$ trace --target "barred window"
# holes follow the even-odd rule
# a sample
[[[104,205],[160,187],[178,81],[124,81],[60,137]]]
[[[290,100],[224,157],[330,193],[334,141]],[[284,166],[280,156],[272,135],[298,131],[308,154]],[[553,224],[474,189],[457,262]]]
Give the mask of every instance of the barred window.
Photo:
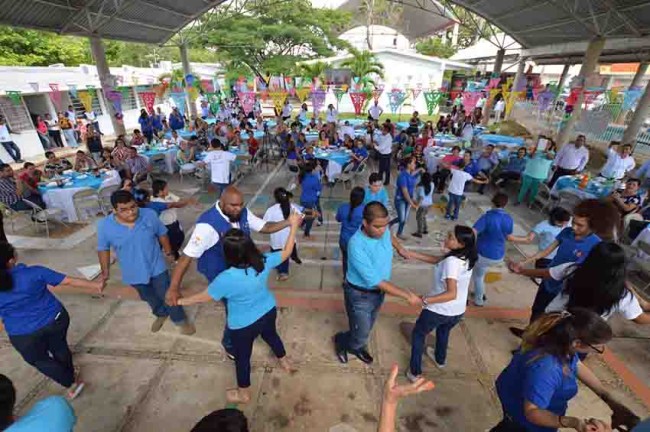
[[[9,97],[0,97],[0,112],[5,119],[6,119],[9,126],[12,130],[17,132],[34,129],[31,119],[22,99],[19,104],[14,104]]]
[[[78,97],[74,97],[70,92],[69,97],[74,109],[77,118],[82,118],[85,111],[85,107],[81,101]],[[98,97],[101,90],[96,88],[96,93],[92,100],[92,108],[96,115],[98,116],[103,114],[99,101]]]
[[[138,108],[137,105],[134,89],[133,87],[128,87],[129,91],[122,93],[122,110],[125,111],[130,110],[134,110]]]

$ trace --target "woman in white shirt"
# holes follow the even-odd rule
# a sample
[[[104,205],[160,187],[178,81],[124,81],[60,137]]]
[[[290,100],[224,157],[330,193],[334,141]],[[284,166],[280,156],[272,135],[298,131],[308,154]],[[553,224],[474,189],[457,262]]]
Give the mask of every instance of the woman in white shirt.
[[[180,146],[181,141],[182,143],[182,138],[178,135],[178,131],[176,130],[172,130],[171,135],[168,142],[170,146]]]
[[[286,99],[284,104],[281,115],[282,115],[282,119],[283,121],[287,121],[291,116],[293,110],[293,106],[290,104],[288,99]]]
[[[567,263],[545,269],[524,269],[516,263],[509,263],[509,268],[515,273],[526,276],[548,278],[564,282],[563,290],[556,296],[546,308],[546,312],[555,312],[577,307],[588,309],[598,314],[605,319],[609,319],[613,314],[619,313],[625,319],[633,321],[638,324],[650,324],[650,304],[639,298],[626,286],[625,257],[625,251],[616,243],[603,241],[594,246],[582,264],[574,263]]]
[[[465,312],[472,270],[478,258],[478,253],[476,247],[476,237],[471,227],[457,225],[448,234],[443,246],[450,251],[442,256],[433,256],[409,251],[410,257],[431,264],[435,264],[434,283],[430,293],[422,297],[423,308],[412,332],[411,341],[412,345],[410,367],[406,372],[407,377],[412,383],[421,378],[422,370],[422,355],[424,351],[426,337],[431,331],[436,330],[436,348],[426,347],[426,354],[438,368],[445,368],[449,334],[462,318]]]
[[[306,103],[303,103],[301,106],[298,117],[299,121],[304,124],[307,122],[308,111],[308,107]]]
[[[294,196],[284,188],[281,187],[274,190],[274,197],[277,203],[266,210],[263,218],[265,222],[279,222],[287,219],[292,211],[302,213],[302,208],[290,202]],[[291,229],[288,227],[270,235],[270,244],[272,252],[281,251],[285,245]],[[289,258],[276,267],[278,274],[277,281],[286,281],[289,277]],[[297,242],[291,253],[291,259],[298,264],[303,263],[298,256]]]

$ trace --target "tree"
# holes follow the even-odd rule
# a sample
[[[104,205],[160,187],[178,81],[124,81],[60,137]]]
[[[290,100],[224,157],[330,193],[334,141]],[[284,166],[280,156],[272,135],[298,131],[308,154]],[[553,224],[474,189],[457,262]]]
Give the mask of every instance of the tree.
[[[372,25],[385,25],[396,28],[401,24],[403,17],[403,6],[396,2],[389,0],[362,0],[359,10],[360,14],[365,18],[366,36],[366,42],[369,50],[373,50],[372,41],[372,36],[370,31]]]
[[[341,67],[348,68],[352,71],[353,77],[359,77],[363,87],[370,85],[374,86],[375,82],[372,75],[383,78],[384,74],[384,66],[371,51],[360,51],[350,47],[349,51],[352,57],[341,62]]]
[[[297,73],[301,76],[312,80],[315,78],[319,78],[323,80],[325,75],[325,71],[331,67],[329,64],[321,61],[319,61],[309,64],[301,64],[297,69]]]
[[[267,75],[288,74],[292,72],[296,63],[305,60],[325,57],[333,55],[336,49],[348,48],[349,44],[337,37],[337,32],[349,22],[350,14],[339,10],[314,8],[308,0],[258,0],[246,2],[238,8],[226,7],[216,8],[214,13],[201,18],[192,36],[198,44],[214,50],[223,60],[244,65],[254,74],[260,77]]]
[[[62,63],[66,65],[77,65],[90,62],[90,52],[88,42],[80,38],[59,36],[52,33],[1,26],[0,31],[0,64],[10,66],[47,66],[53,64]]]
[[[427,39],[417,42],[415,46],[416,51],[421,54],[431,56],[443,58],[448,58],[452,56],[457,52],[456,48],[444,43],[439,37],[432,37]]]

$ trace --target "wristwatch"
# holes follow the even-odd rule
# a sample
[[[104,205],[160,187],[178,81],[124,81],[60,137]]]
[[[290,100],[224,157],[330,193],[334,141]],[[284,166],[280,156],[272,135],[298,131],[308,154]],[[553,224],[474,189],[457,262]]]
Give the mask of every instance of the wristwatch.
[[[428,305],[428,303],[426,299],[426,296],[422,295],[424,296],[421,296],[422,303],[426,306]]]

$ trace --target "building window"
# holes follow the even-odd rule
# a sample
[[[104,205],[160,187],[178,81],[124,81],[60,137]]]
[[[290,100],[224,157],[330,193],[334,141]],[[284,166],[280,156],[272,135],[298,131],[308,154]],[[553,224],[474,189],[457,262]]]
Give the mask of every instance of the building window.
[[[129,87],[129,92],[127,93],[122,93],[122,110],[124,111],[137,109],[137,105],[135,95],[134,89],[133,87]]]
[[[6,119],[9,126],[12,130],[18,132],[28,130],[33,130],[34,128],[28,112],[21,98],[20,104],[15,104],[7,97],[0,97],[0,112],[5,119]]]

